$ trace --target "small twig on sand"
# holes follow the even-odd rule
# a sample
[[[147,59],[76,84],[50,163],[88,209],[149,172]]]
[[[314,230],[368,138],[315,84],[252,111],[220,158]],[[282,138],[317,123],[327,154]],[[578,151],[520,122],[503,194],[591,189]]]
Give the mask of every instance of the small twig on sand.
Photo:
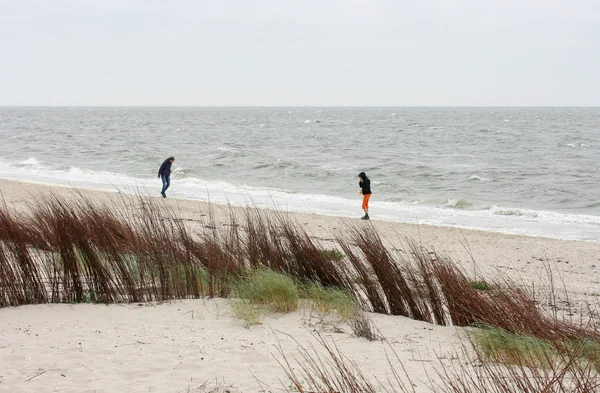
[[[123,344],[119,345],[115,345],[114,348],[125,346],[127,346],[139,344],[148,345],[153,343],[144,342],[135,340],[137,341],[135,343]]]
[[[40,373],[26,380],[25,382],[27,382],[47,372],[47,370],[45,370]]]

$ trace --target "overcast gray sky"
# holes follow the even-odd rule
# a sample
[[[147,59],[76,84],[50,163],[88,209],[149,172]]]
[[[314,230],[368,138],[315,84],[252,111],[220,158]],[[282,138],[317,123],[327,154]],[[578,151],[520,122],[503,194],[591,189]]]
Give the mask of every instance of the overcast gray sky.
[[[277,105],[441,106],[600,105],[600,2],[591,0],[447,0],[253,0],[48,0],[0,0],[0,105]]]

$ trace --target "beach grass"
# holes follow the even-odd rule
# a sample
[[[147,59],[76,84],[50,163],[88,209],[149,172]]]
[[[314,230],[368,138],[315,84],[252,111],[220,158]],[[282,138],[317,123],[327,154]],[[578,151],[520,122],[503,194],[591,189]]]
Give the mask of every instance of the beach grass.
[[[342,321],[346,321],[355,317],[357,311],[360,307],[353,296],[343,289],[332,287],[325,287],[316,282],[305,284],[300,284],[300,296],[305,302],[306,307],[324,313],[336,313]]]
[[[251,303],[244,299],[235,299],[231,302],[231,306],[234,314],[238,319],[242,321],[245,328],[250,328],[251,326],[263,324],[262,323],[266,311],[264,305]]]
[[[236,298],[233,303],[234,314],[244,322],[245,326],[260,324],[266,313],[273,312],[282,313],[293,312],[300,308],[308,309],[317,313],[336,316],[341,322],[346,322],[357,332],[357,336],[371,338],[375,337],[372,324],[367,323],[368,318],[361,309],[354,296],[343,289],[334,287],[325,287],[317,282],[303,283],[285,274],[262,268],[258,268],[250,271],[245,275],[234,280],[230,285],[232,289],[232,295]]]
[[[321,255],[326,259],[334,261],[339,262],[343,260],[345,256],[342,252],[336,249],[325,249],[321,250]]]
[[[504,364],[525,365],[533,367],[548,367],[556,360],[558,353],[557,349],[550,342],[534,337],[517,334],[503,329],[492,326],[487,326],[477,329],[473,333],[473,341],[486,359]]]
[[[265,306],[270,312],[291,312],[297,310],[300,297],[297,285],[293,279],[285,274],[279,273],[269,269],[254,269],[233,282],[233,293],[235,297],[246,301],[250,304]]]
[[[600,341],[584,337],[566,337],[562,340],[551,341],[512,332],[493,326],[484,326],[472,332],[472,341],[485,359],[505,364],[522,365],[545,368],[550,367],[562,358],[567,357],[578,359],[583,362],[588,362],[600,371]]]
[[[492,287],[488,282],[484,280],[479,280],[481,281],[471,281],[470,284],[472,287],[478,290],[483,291],[489,291],[493,288]]]

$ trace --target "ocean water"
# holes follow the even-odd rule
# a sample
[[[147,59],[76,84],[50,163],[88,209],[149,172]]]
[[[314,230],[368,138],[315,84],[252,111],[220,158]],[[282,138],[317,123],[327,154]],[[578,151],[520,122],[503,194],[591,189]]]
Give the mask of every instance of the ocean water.
[[[460,227],[556,238],[600,241],[600,108],[320,108],[316,107],[274,108],[7,108],[0,109],[0,178],[98,189],[147,192],[159,196],[161,184],[156,173],[162,161],[171,154],[176,157],[169,196],[173,197],[310,212],[339,216],[358,217],[362,214],[357,175],[364,170],[371,179],[373,192],[370,212],[373,219]]]

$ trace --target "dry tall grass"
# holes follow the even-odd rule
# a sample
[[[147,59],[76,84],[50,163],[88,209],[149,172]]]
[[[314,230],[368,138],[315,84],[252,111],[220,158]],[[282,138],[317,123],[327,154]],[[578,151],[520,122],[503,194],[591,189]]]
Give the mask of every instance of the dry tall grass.
[[[284,213],[275,213],[267,218],[264,212],[257,209],[247,209],[242,224],[232,212],[227,225],[218,225],[211,213],[201,225],[205,230],[193,234],[181,219],[163,204],[151,198],[123,199],[118,205],[105,205],[79,194],[69,200],[51,194],[37,199],[29,214],[15,214],[5,206],[0,209],[0,307],[51,302],[118,302],[159,301],[178,298],[229,295],[228,280],[241,276],[247,269],[265,266],[277,271],[283,271],[302,281],[318,282],[323,285],[347,287],[349,280],[344,268]]]

